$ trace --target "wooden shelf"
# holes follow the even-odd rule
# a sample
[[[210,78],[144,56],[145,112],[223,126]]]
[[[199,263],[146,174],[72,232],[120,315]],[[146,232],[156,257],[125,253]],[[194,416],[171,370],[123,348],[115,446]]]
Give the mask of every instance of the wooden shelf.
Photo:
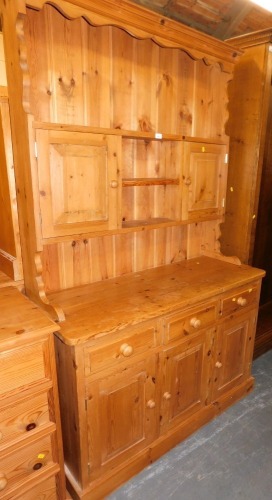
[[[170,219],[166,218],[150,218],[152,219],[143,220],[123,221],[122,224],[123,228],[132,228],[148,226],[159,226],[163,224],[180,224],[180,221],[174,221]]]
[[[33,128],[42,130],[67,131],[98,134],[120,136],[124,138],[131,139],[163,141],[175,141],[180,142],[184,141],[195,142],[201,142],[209,144],[225,144],[225,141],[218,138],[219,137],[210,138],[206,138],[194,136],[195,137],[177,134],[161,133],[153,131],[151,132],[146,132],[139,130],[126,130],[124,129],[96,127],[81,125],[67,124],[33,121]]]
[[[185,137],[180,135],[174,134],[167,134],[156,132],[150,132],[127,130],[111,128],[96,127],[81,125],[60,124],[47,122],[41,122],[33,121],[33,129],[49,130],[60,131],[70,131],[83,133],[88,133],[120,136],[126,138],[148,140],[154,140],[181,141],[185,139]]]
[[[179,185],[179,179],[161,178],[137,178],[133,179],[123,179],[122,184],[123,187],[140,186],[145,186],[166,185]]]
[[[163,227],[184,226],[195,224],[196,221],[187,219],[181,220],[175,220],[164,218],[153,218],[146,220],[133,220],[122,221],[122,226],[109,230],[94,230],[77,234],[51,237],[42,239],[42,244],[45,246],[68,241],[77,241],[86,240],[90,238],[113,235],[130,233],[131,232],[140,232],[144,230],[155,229]],[[207,215],[203,221],[218,221],[218,223],[223,223],[223,218],[213,215]]]

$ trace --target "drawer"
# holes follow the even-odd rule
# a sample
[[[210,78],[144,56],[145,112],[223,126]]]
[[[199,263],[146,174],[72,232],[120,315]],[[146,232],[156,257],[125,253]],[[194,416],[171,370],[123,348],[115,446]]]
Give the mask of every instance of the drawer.
[[[166,343],[180,339],[184,338],[190,334],[194,333],[201,329],[205,328],[215,323],[217,316],[217,303],[211,303],[191,310],[186,312],[182,311],[171,316],[166,319],[164,325],[164,343]]]
[[[227,295],[223,298],[221,302],[220,315],[224,317],[243,309],[254,304],[258,304],[259,296],[259,286],[257,285],[242,288],[234,290],[231,294]]]
[[[48,403],[47,393],[43,393],[32,397],[30,399],[19,402],[12,406],[9,406],[3,409],[0,408],[0,449],[9,444],[16,439],[25,438],[36,433],[41,426],[44,426],[50,422]]]
[[[12,391],[18,390],[24,386],[24,389],[35,382],[43,380],[46,378],[45,373],[43,350],[43,343],[37,343],[35,344],[21,347],[18,349],[14,349],[0,352],[0,395],[7,394]]]
[[[148,351],[156,346],[156,339],[157,331],[155,325],[151,325],[134,330],[133,335],[130,328],[128,333],[112,343],[109,338],[109,342],[105,345],[88,347],[85,348],[85,375],[89,375],[94,372],[110,367],[114,366],[139,354]]]
[[[14,493],[11,499],[18,500],[58,500],[59,498],[57,493],[56,480],[55,476],[54,476],[44,481],[33,487],[28,492],[23,493],[19,489],[18,494]]]
[[[8,498],[9,491],[24,486],[27,481],[38,476],[43,469],[49,467],[53,464],[50,434],[42,439],[31,443],[26,446],[19,448],[15,451],[7,455],[3,456],[3,452],[1,455],[0,462],[0,497]]]

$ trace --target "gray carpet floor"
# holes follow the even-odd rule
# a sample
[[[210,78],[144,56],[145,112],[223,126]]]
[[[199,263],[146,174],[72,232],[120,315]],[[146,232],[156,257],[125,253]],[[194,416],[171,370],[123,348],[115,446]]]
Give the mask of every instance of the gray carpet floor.
[[[221,415],[186,440],[181,443],[109,496],[108,500],[132,499],[151,500],[155,499],[190,500],[272,500],[272,350],[256,359],[253,365],[253,374],[255,378],[255,389],[250,395],[234,405]]]

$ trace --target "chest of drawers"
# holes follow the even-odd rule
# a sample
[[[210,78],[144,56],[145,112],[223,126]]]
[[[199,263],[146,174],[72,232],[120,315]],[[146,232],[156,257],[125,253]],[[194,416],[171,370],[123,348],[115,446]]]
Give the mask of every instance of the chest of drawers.
[[[40,310],[14,287],[3,287],[0,291],[0,448],[0,496],[2,500],[15,499],[37,499],[41,494],[43,499],[57,500],[66,499],[63,465],[62,442],[60,424],[53,337],[53,333],[58,327]]]

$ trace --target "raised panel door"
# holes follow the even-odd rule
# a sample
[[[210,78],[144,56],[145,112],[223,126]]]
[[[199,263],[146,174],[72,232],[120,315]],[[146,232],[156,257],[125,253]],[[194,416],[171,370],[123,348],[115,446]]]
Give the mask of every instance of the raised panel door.
[[[214,328],[211,329],[192,335],[188,338],[163,351],[163,378],[161,410],[161,429],[163,432],[187,419],[193,414],[202,408],[208,401],[211,373],[212,341],[214,334]]]
[[[217,398],[245,381],[250,375],[256,325],[256,310],[231,316],[222,323],[218,330],[216,346],[213,386],[213,399]]]
[[[224,213],[226,184],[227,175],[226,154],[227,150],[225,145],[193,142],[184,142],[183,171],[183,186],[182,191],[183,195],[182,199],[183,205],[183,219],[195,220],[207,219],[222,216]]]
[[[115,373],[111,372],[106,376],[89,384],[87,410],[89,426],[89,450],[90,472],[91,478],[95,478],[104,471],[108,470],[129,458],[145,447],[154,439],[158,432],[158,410],[156,384],[156,354],[145,360],[140,361],[129,367],[125,365]]]
[[[120,138],[116,136],[78,132],[36,129],[39,199],[42,237],[46,238],[77,234],[118,228],[120,224],[119,203],[120,192],[119,179],[120,145]]]

